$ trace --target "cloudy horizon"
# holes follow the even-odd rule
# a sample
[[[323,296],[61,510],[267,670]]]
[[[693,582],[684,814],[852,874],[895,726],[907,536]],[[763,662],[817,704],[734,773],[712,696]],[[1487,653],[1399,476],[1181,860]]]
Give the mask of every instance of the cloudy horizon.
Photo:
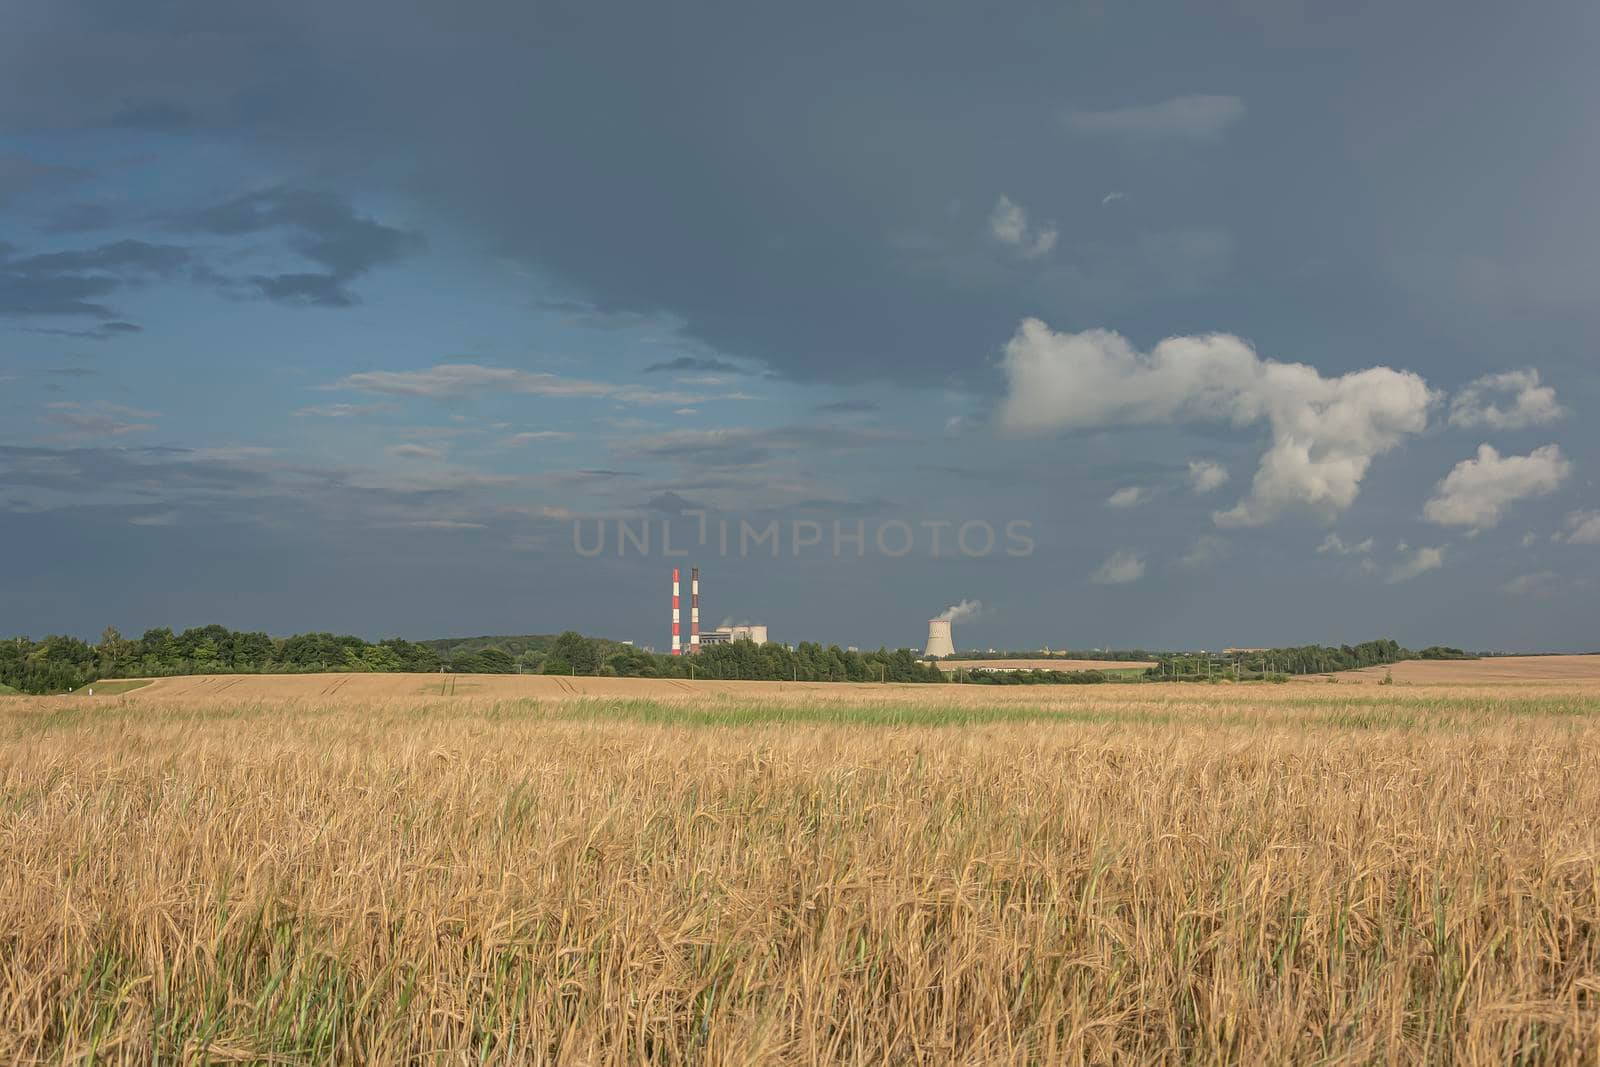
[[[1562,3],[1517,18],[1437,3],[1318,17],[1301,5],[1238,4],[1205,18],[1178,4],[1159,10],[826,4],[793,11],[473,2],[448,13],[368,3],[239,7],[183,0],[135,13],[89,0],[22,0],[0,54],[0,636],[201,625],[422,638],[568,629],[664,647],[671,566],[702,567],[707,616],[765,622],[775,640],[917,647],[931,618],[955,611],[958,647],[1185,648],[1397,641],[1511,651],[1600,649],[1599,221],[1589,188],[1600,156],[1600,89],[1588,73],[1600,12]],[[617,549],[622,526],[692,535],[683,556]],[[781,531],[780,544],[742,551],[740,526]],[[609,552],[581,550],[605,526]]]

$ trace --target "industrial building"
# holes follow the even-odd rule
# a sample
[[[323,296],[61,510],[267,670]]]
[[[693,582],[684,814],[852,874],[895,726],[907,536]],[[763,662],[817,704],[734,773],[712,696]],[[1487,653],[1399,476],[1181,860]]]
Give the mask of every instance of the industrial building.
[[[672,572],[671,619],[671,656],[697,653],[703,645],[724,644],[739,640],[749,640],[760,646],[768,643],[768,627],[763,624],[757,625],[745,624],[721,627],[703,634],[700,630],[700,573],[698,567],[692,567],[690,579],[689,641],[686,652],[682,642],[681,626],[680,569],[675,567]]]
[[[768,641],[768,629],[766,625],[734,625],[736,626],[723,627],[701,634],[701,645],[720,644],[741,640],[749,640],[758,645],[765,645]]]

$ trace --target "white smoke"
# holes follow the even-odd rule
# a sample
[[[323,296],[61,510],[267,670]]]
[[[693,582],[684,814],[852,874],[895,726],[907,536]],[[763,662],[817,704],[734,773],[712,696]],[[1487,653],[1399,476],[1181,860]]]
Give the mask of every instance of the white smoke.
[[[939,620],[952,623],[978,615],[984,610],[983,602],[973,599],[963,599],[958,603],[947,608],[936,617]]]

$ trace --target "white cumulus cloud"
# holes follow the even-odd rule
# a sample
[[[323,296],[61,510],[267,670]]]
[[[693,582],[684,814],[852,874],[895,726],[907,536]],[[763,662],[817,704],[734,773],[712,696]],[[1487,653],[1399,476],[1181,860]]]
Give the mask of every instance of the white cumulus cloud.
[[[1424,505],[1424,517],[1439,525],[1467,527],[1474,530],[1487,529],[1499,523],[1510,505],[1519,500],[1551,493],[1564,483],[1571,471],[1571,465],[1555,444],[1542,447],[1525,456],[1503,456],[1489,444],[1481,444],[1475,457],[1459,462],[1437,485],[1433,496]]]
[[[999,421],[1009,431],[1030,432],[1140,426],[1181,421],[1247,426],[1266,422],[1273,437],[1255,475],[1250,493],[1233,508],[1215,513],[1214,522],[1223,527],[1260,526],[1296,509],[1329,520],[1350,506],[1373,459],[1426,428],[1430,392],[1421,376],[1380,366],[1325,379],[1314,367],[1263,359],[1241,338],[1224,334],[1172,337],[1143,354],[1114,331],[1056,332],[1039,319],[1025,319],[1007,346],[1002,364],[1009,386]]]
[[[1150,491],[1144,487],[1134,486],[1130,486],[1117,489],[1107,498],[1106,503],[1109,508],[1123,509],[1135,507],[1148,501],[1151,497]]]
[[[1023,258],[1032,259],[1048,255],[1054,248],[1059,235],[1053,223],[1030,227],[1026,209],[1003,194],[999,198],[989,217],[989,228],[991,236],[999,242],[1015,248]]]
[[[1143,577],[1146,568],[1142,555],[1131,550],[1124,549],[1113,552],[1091,575],[1090,580],[1097,584],[1124,584],[1134,582]]]
[[[1207,493],[1219,488],[1230,480],[1230,474],[1226,468],[1217,463],[1209,461],[1188,461],[1188,475],[1192,490],[1198,494]]]
[[[1480,378],[1470,383],[1457,394],[1452,402],[1448,422],[1453,427],[1505,430],[1543,424],[1558,420],[1566,413],[1557,402],[1553,388],[1541,385],[1539,372],[1531,367]],[[1496,397],[1509,397],[1508,405],[1497,402]]]

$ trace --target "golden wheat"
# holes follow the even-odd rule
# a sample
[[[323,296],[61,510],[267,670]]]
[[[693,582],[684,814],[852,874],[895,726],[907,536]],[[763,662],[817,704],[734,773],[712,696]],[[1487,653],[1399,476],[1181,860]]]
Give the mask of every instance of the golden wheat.
[[[1600,1043],[1600,704],[1592,690],[1407,691],[1305,686],[1109,686],[959,699],[902,691],[861,700],[685,694],[679,703],[327,698],[167,704],[154,697],[0,703],[0,1058],[10,1062],[682,1063],[1595,1062]]]

